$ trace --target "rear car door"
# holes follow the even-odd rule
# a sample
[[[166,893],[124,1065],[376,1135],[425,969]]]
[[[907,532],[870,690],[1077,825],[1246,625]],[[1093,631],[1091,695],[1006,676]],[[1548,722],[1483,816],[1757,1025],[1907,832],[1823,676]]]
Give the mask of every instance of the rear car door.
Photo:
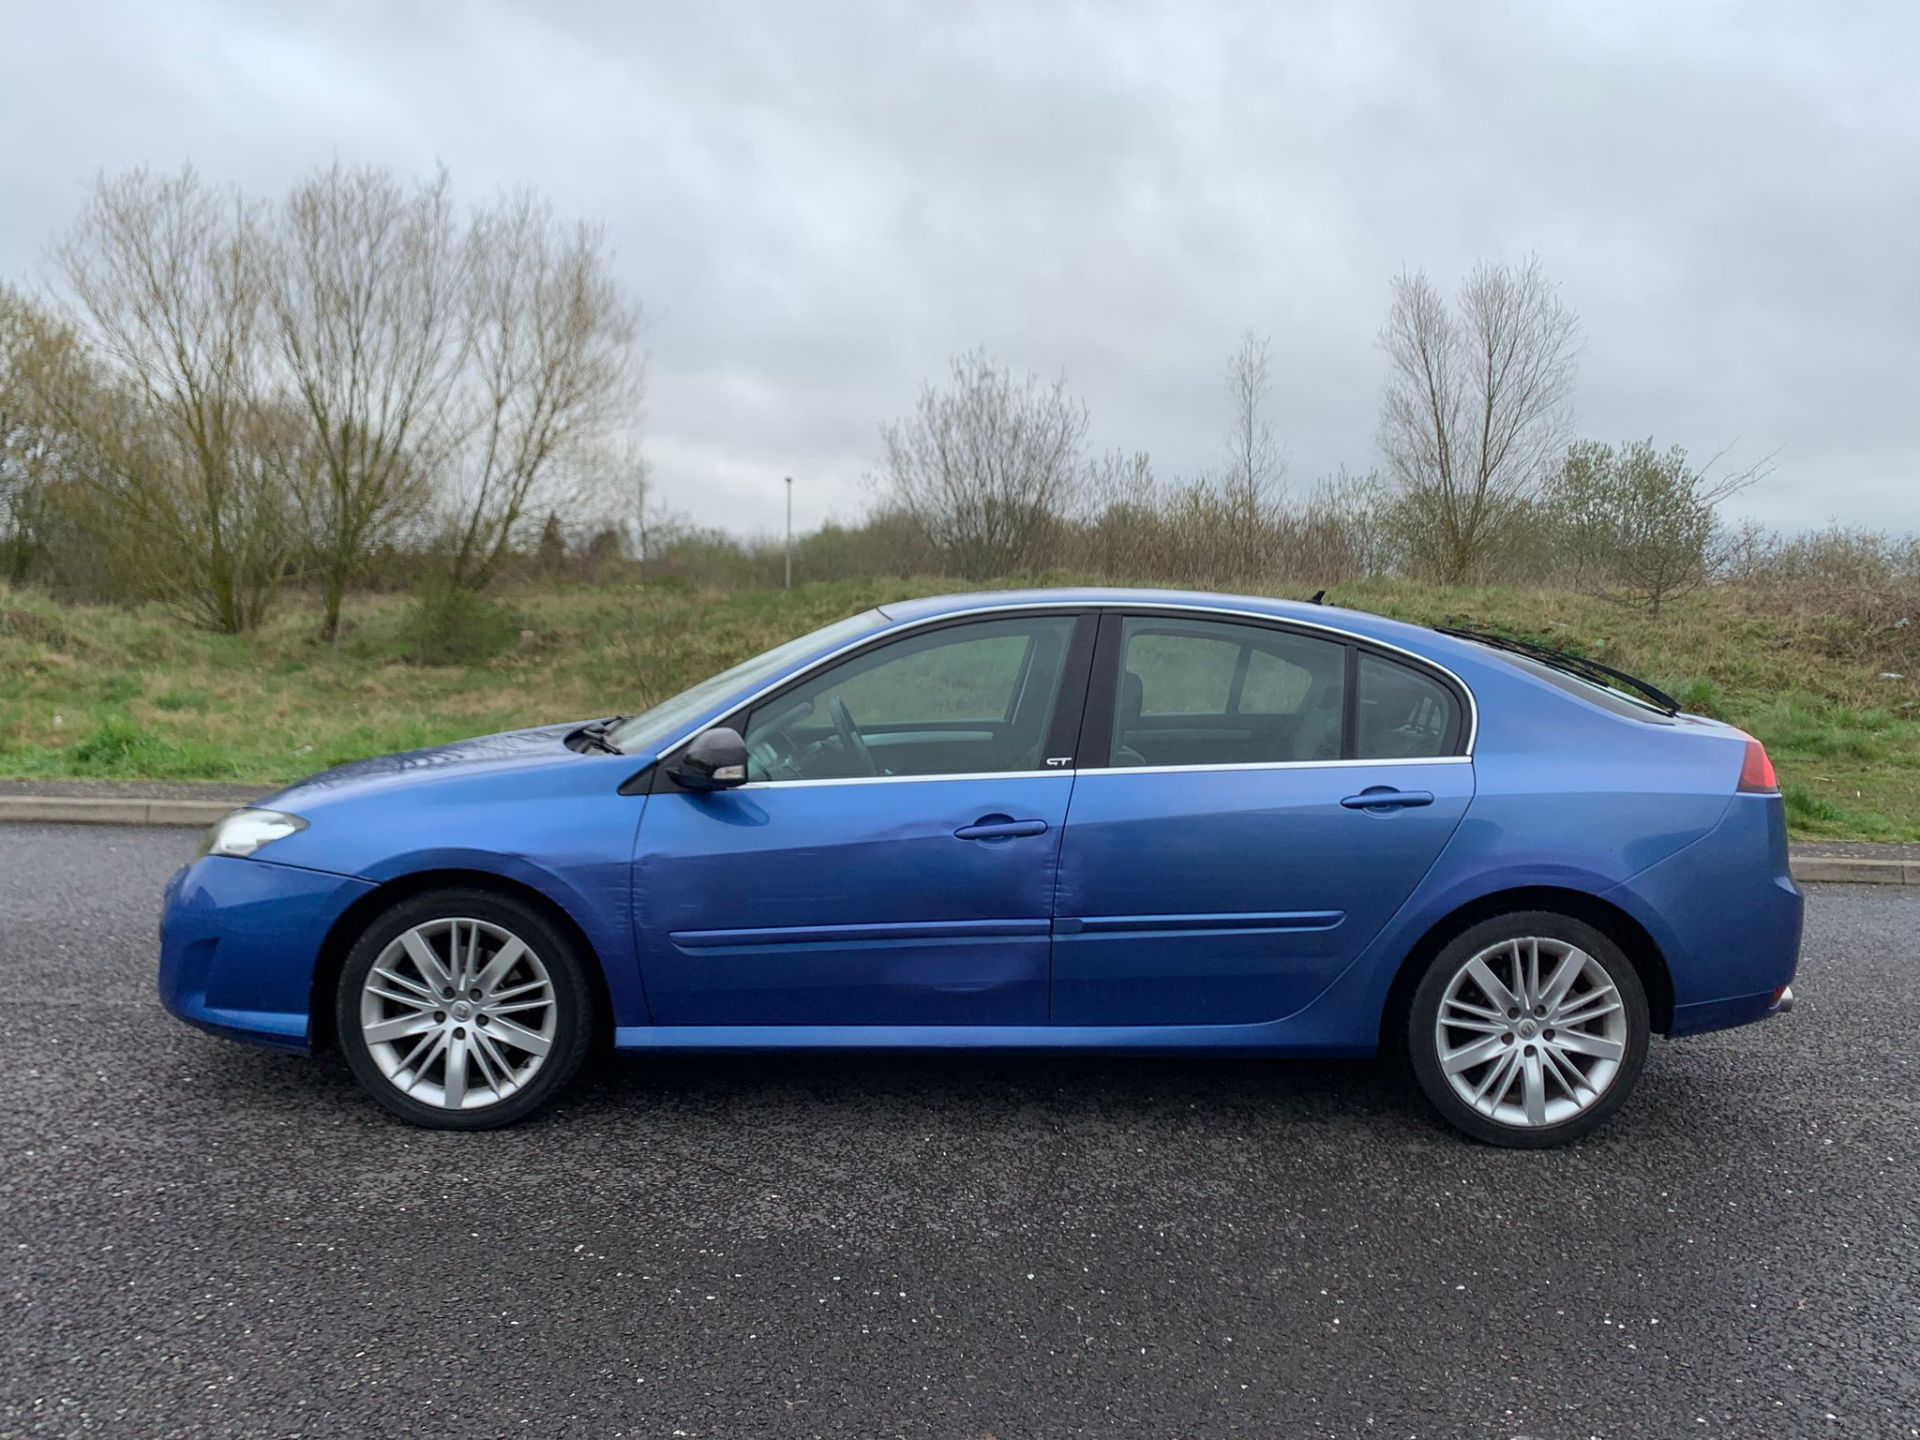
[[[1047,1022],[1050,917],[1059,844],[1073,780],[1067,762],[1080,721],[1095,620],[1069,611],[1034,611],[963,620],[893,634],[759,699],[728,720],[748,741],[749,783],[733,790],[681,791],[659,769],[640,830],[634,874],[636,924],[649,1005],[658,1024],[704,1026],[1038,1025]]]
[[[1058,875],[1051,1012],[1064,1025],[1165,1025],[1253,1023],[1283,1018],[1306,1005],[1358,956],[1436,861],[1471,801],[1470,700],[1458,682],[1415,658],[1333,633],[1247,618],[1172,612],[1109,613],[1102,622]]]

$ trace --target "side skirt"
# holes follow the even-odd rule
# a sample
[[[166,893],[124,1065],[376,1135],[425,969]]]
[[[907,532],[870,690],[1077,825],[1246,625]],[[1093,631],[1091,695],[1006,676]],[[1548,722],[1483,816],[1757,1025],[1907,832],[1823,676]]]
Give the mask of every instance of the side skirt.
[[[615,1029],[615,1049],[634,1052],[686,1051],[937,1050],[1254,1054],[1328,1058],[1362,1058],[1373,1053],[1372,1047],[1317,1042],[1302,1035],[1300,1027],[1281,1021],[1252,1025],[1092,1027],[1016,1026],[634,1026]]]

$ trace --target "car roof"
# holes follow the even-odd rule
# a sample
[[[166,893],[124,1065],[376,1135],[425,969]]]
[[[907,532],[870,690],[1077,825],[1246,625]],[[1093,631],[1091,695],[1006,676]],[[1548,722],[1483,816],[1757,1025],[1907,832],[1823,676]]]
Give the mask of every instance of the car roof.
[[[896,601],[877,607],[891,621],[905,623],[986,610],[1044,605],[1072,607],[1148,607],[1159,606],[1220,611],[1262,616],[1342,631],[1439,658],[1461,656],[1465,646],[1426,627],[1344,607],[1271,597],[1146,588],[1090,587],[1059,587],[955,594]]]

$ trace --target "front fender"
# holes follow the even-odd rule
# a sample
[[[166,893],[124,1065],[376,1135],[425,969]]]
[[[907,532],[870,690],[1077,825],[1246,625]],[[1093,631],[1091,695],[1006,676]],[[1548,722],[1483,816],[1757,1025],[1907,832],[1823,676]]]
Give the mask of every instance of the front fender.
[[[631,860],[576,856],[571,864],[555,865],[518,853],[504,853],[462,846],[440,846],[406,851],[382,859],[361,873],[377,887],[439,873],[492,876],[535,892],[561,910],[585,936],[604,975],[617,1027],[651,1022],[632,936]]]

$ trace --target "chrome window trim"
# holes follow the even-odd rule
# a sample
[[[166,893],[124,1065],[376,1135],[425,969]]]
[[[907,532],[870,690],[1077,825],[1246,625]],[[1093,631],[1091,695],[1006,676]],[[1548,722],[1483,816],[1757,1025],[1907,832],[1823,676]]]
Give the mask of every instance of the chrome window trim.
[[[1415,665],[1445,675],[1466,699],[1468,725],[1461,755],[1407,759],[1262,762],[1247,765],[1136,767],[1070,767],[1057,770],[1038,769],[1007,772],[966,772],[945,775],[852,777],[837,779],[758,781],[731,789],[965,779],[1001,779],[1051,774],[1146,773],[1182,771],[1316,768],[1415,763],[1471,763],[1477,742],[1479,721],[1477,699],[1471,687],[1448,666],[1404,647],[1328,624],[1244,608],[1143,599],[1138,601],[1083,602],[1034,600],[975,607],[928,616],[854,639],[724,708],[658,751],[654,764],[661,765],[714,722],[816,672],[848,654],[919,629],[963,619],[1035,611],[1055,611],[1074,615],[1154,612],[1233,617],[1314,632],[1402,656]]]
[[[1240,764],[1165,765],[1161,766],[1037,769],[1011,771],[939,773],[935,774],[838,777],[792,780],[754,781],[728,788],[729,793],[757,789],[941,782],[971,780],[992,781],[1201,772],[1244,772],[1388,767],[1412,765],[1449,765],[1472,764],[1472,756],[1454,756],[1383,759],[1345,759],[1320,761],[1251,762]]]
[[[1412,765],[1447,765],[1472,764],[1472,756],[1462,755],[1447,756],[1328,760],[1135,766],[1108,766],[1063,772],[1081,776],[1219,772],[1250,772],[1278,770],[1376,768]]]
[[[923,775],[895,775],[832,777],[806,779],[750,781],[740,785],[727,787],[729,793],[759,789],[940,782],[945,781],[995,781],[1072,778],[1078,772],[1070,768],[1042,769],[1008,771],[943,773]]]

